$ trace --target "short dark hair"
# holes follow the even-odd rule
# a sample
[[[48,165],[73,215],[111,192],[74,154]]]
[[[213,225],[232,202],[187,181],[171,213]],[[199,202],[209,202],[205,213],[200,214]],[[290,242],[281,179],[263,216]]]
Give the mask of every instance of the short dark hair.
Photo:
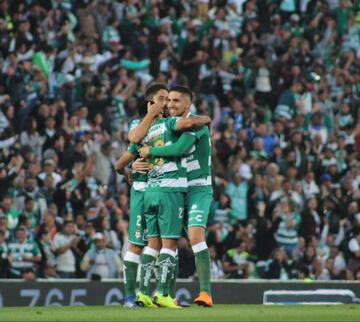
[[[187,95],[190,99],[192,103],[193,98],[193,94],[192,93],[187,87],[178,85],[179,86],[174,86],[170,88],[169,92],[180,92],[182,94]]]
[[[161,90],[165,90],[168,91],[168,90],[167,86],[163,83],[153,83],[148,86],[145,91],[145,99],[146,101],[150,101],[157,92]]]

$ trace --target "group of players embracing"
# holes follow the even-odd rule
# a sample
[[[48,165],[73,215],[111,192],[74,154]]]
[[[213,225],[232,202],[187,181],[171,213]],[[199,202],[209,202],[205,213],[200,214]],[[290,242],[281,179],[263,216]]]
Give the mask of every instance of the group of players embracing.
[[[176,277],[178,268],[177,241],[182,234],[186,234],[194,252],[196,269],[200,286],[199,296],[194,300],[196,304],[208,307],[213,306],[210,282],[210,257],[205,238],[205,233],[212,196],[211,163],[211,144],[209,126],[211,119],[206,116],[197,116],[190,113],[193,97],[192,93],[187,87],[177,86],[168,89],[165,84],[154,83],[146,89],[144,102],[139,105],[138,111],[139,117],[130,123],[128,138],[130,142],[128,149],[117,162],[116,169],[119,173],[126,175],[131,183],[129,233],[129,246],[124,258],[125,307],[155,307],[180,308],[175,298]],[[140,263],[140,280],[139,291],[135,294],[137,271]],[[156,291],[151,298],[150,281],[154,276],[156,283]],[[131,163],[131,172],[127,169]]]

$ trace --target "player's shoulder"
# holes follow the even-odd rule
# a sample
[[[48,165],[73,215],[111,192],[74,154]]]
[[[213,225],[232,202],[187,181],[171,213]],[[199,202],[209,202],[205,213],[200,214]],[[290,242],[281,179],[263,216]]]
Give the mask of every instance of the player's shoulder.
[[[181,119],[183,117],[177,116],[170,116],[166,118],[166,121],[169,121],[167,122],[172,121],[177,121]]]
[[[165,124],[168,126],[174,126],[172,125],[176,124],[177,121],[181,119],[181,117],[168,117],[164,119],[163,119]]]

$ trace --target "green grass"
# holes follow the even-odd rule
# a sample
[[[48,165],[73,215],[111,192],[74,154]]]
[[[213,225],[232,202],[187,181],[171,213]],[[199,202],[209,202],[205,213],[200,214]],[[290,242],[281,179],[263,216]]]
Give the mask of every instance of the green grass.
[[[306,306],[302,305],[292,306],[237,305],[217,305],[212,308],[193,307],[176,310],[172,309],[125,309],[119,306],[97,306],[75,307],[39,307],[0,308],[0,321],[19,321],[23,322],[32,321],[84,321],[88,322],[97,321],[174,321],[204,321],[208,322],[215,321],[360,321],[360,305],[344,305],[334,306],[330,305],[316,306]]]

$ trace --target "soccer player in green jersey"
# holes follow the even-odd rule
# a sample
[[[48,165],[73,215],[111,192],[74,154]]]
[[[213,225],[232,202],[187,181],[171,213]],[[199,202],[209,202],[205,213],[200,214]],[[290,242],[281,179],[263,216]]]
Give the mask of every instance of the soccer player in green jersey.
[[[159,236],[161,240],[161,248],[159,256],[160,276],[157,291],[153,299],[154,303],[162,307],[177,308],[173,298],[169,294],[169,286],[171,277],[175,268],[175,258],[178,239],[181,233],[184,207],[184,193],[187,189],[186,170],[181,159],[177,157],[169,157],[159,158],[150,158],[150,170],[148,174],[148,184],[145,194],[145,215],[148,234],[148,245],[144,250],[141,260],[141,276],[140,291],[137,295],[137,301],[147,306],[150,295],[149,284],[159,247]],[[141,142],[153,147],[166,145],[174,143],[177,139],[176,131],[182,131],[209,123],[210,119],[206,117],[194,117],[186,119],[170,118],[162,118],[152,116],[152,108],[158,108],[159,102],[149,101],[149,112],[135,129],[129,133],[129,140],[133,143],[137,144]]]
[[[124,175],[131,186],[130,195],[130,210],[128,236],[128,248],[124,257],[124,284],[125,292],[124,307],[129,308],[136,307],[135,300],[135,288],[138,265],[140,261],[140,256],[146,244],[145,235],[145,229],[146,229],[144,213],[144,196],[147,185],[147,175],[146,173],[149,169],[149,164],[138,155],[138,148],[135,144],[130,144],[127,151],[125,151],[116,163],[115,167],[117,172]],[[136,127],[140,122],[146,113],[147,103],[145,101],[139,105],[139,118],[133,120],[130,124],[129,131]],[[133,161],[132,167],[135,171],[127,172],[126,167]]]
[[[200,287],[200,295],[194,300],[197,304],[209,307],[213,306],[210,283],[210,258],[209,253],[205,239],[205,231],[213,192],[211,182],[211,149],[210,132],[206,125],[192,131],[184,132],[176,143],[162,147],[143,147],[140,151],[141,157],[146,157],[149,155],[153,157],[174,157],[183,155],[187,153],[186,167],[187,171],[188,188],[186,200],[186,204],[188,219],[187,226],[189,239],[195,255],[196,270],[199,277]],[[177,86],[170,89],[168,99],[168,107],[171,116],[179,116],[186,118],[192,115],[189,111],[192,101],[192,93],[185,87]]]
[[[124,283],[125,293],[124,306],[128,308],[135,307],[135,286],[138,266],[143,249],[146,245],[146,238],[145,234],[146,226],[144,212],[144,200],[145,190],[147,186],[147,172],[149,169],[149,163],[140,158],[137,151],[140,146],[131,143],[128,148],[119,159],[116,164],[116,171],[121,174],[124,174],[131,183],[130,200],[130,213],[128,233],[129,235],[128,239],[129,245],[124,257]],[[138,110],[139,118],[134,119],[129,126],[129,132],[136,128],[144,117],[153,117],[157,115],[162,111],[167,98],[168,91],[166,85],[158,83],[151,86],[145,91],[145,98],[152,101],[161,103],[158,107],[158,109],[154,108],[151,112],[147,114],[147,100],[140,104]],[[126,166],[130,164],[133,161],[133,170],[131,174],[125,171]],[[151,298],[148,305],[153,306]]]

